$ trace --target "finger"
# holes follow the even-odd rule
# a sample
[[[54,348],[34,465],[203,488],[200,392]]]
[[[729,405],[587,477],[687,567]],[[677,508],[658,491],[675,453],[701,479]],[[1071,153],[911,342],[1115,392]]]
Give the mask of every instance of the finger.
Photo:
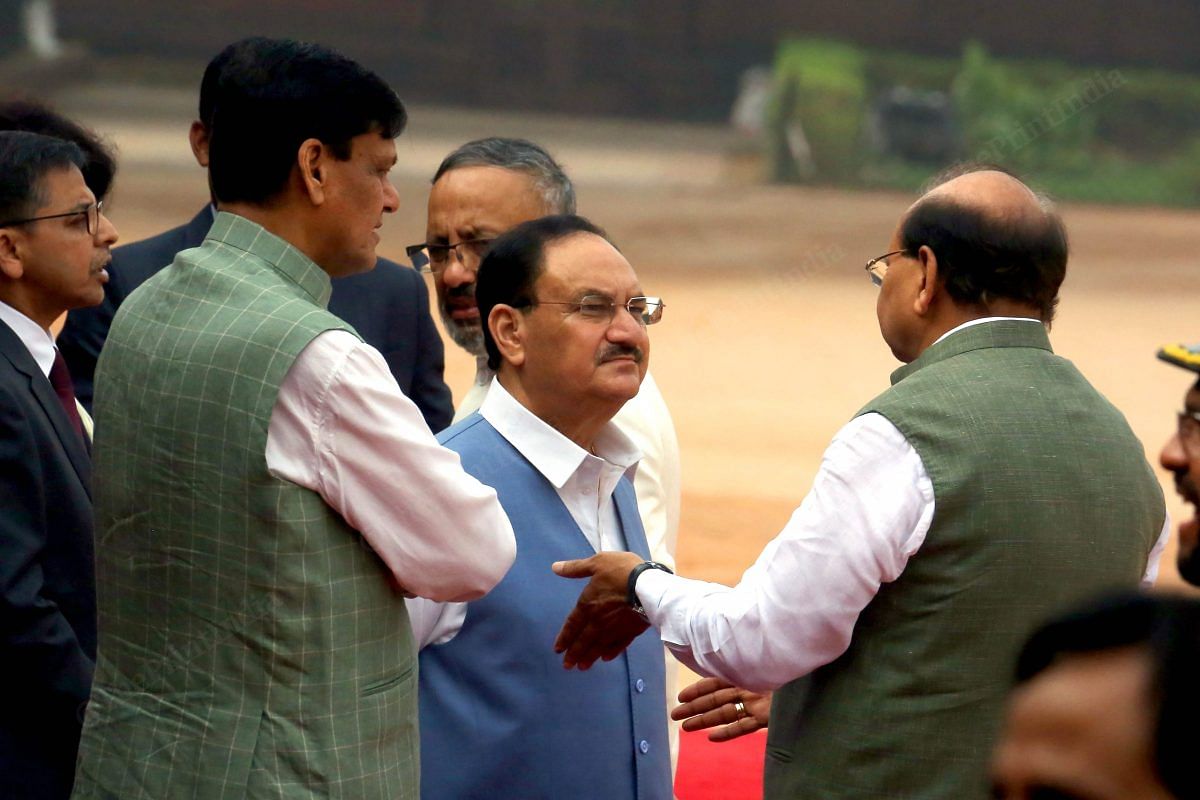
[[[555,640],[554,649],[555,653],[563,653],[575,642],[585,623],[586,617],[577,604],[565,620]]]
[[[683,688],[677,696],[677,700],[683,703],[687,703],[703,695],[709,694],[723,688],[733,688],[732,684],[715,677],[709,677],[697,681]]]
[[[701,714],[710,713],[725,707],[732,708],[732,704],[744,699],[742,690],[733,687],[719,689],[706,695],[702,695],[694,700],[679,706],[672,710],[671,714],[673,718],[680,719]],[[727,722],[732,720],[723,720]]]
[[[750,712],[744,711],[740,715],[734,703],[738,701],[734,696],[729,701],[698,715],[686,719],[683,723],[683,729],[690,731],[712,728],[737,722]]]
[[[551,566],[553,571],[559,576],[569,578],[581,578],[588,577],[594,574],[595,570],[594,557],[584,559],[554,562]]]
[[[710,731],[708,737],[710,741],[717,742],[727,741],[758,731],[761,727],[755,718],[751,716],[742,719],[734,723]]]

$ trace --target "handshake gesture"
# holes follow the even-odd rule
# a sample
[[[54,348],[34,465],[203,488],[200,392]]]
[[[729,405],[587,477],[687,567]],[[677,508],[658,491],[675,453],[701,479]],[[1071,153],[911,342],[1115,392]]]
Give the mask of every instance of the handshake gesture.
[[[586,559],[553,563],[552,569],[560,576],[570,578],[590,578],[556,638],[555,652],[562,654],[564,667],[586,670],[599,659],[612,660],[621,654],[633,640],[648,628],[648,624],[629,603],[629,574],[645,560],[630,552],[603,552]],[[684,721],[683,728],[688,731],[710,729],[709,738],[714,741],[726,741],[767,727],[772,694],[757,694],[734,686],[717,678],[706,678],[683,689],[678,698],[682,704],[671,711],[671,718]]]
[[[556,562],[551,566],[558,576],[570,578],[590,578],[556,638],[554,648],[556,653],[562,654],[564,668],[586,670],[599,659],[609,661],[620,655],[649,625],[628,603],[628,578],[633,569],[644,561],[643,557],[627,552],[602,552],[586,559]]]

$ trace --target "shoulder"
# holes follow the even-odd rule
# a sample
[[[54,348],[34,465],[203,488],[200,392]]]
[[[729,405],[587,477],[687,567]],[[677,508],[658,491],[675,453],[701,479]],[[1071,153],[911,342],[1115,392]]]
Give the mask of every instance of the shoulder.
[[[490,440],[494,436],[498,436],[494,428],[476,411],[437,434],[436,438],[439,444],[451,450],[458,452],[471,447],[482,441]]]

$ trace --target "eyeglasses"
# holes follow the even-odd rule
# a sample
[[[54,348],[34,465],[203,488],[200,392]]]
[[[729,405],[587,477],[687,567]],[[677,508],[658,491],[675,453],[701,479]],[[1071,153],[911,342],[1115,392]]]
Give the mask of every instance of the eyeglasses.
[[[866,263],[865,268],[869,275],[872,282],[876,287],[880,287],[887,273],[889,266],[887,259],[893,256],[905,253],[908,251],[902,250],[893,251],[878,257],[873,258]]]
[[[573,307],[575,312],[585,319],[596,322],[611,323],[618,307],[622,307],[642,325],[651,325],[660,322],[665,305],[660,297],[634,296],[622,304],[614,302],[611,298],[601,295],[588,295],[575,302],[555,301],[532,301],[526,304],[530,307],[540,305],[557,305]]]
[[[428,272],[438,275],[445,271],[450,265],[450,254],[453,252],[459,264],[470,271],[476,271],[494,238],[482,238],[462,241],[455,244],[434,244],[422,243],[406,246],[406,253],[414,268],[422,272]]]
[[[71,217],[82,215],[86,215],[86,227],[88,235],[95,236],[99,228],[99,218],[102,212],[103,200],[90,204],[85,208],[63,213],[40,216],[8,221],[0,224],[0,227],[7,227],[21,225],[43,220]]]
[[[1184,411],[1178,412],[1178,436],[1182,445],[1189,455],[1200,455],[1200,411]]]

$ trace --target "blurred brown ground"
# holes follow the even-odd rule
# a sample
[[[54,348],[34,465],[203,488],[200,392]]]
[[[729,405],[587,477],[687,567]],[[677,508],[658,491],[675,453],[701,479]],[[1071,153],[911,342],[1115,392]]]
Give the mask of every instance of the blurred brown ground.
[[[727,155],[746,146],[723,128],[596,121],[547,115],[500,115],[415,107],[409,131],[397,142],[400,162],[393,175],[403,206],[385,225],[381,254],[402,261],[404,245],[423,240],[428,179],[442,156],[456,145],[482,134],[525,135],[543,143],[562,160],[578,184],[580,211],[607,229],[638,271],[646,291],[664,296],[668,307],[663,323],[652,330],[652,369],[675,418],[682,452],[684,497],[678,559],[683,575],[734,583],[804,497],[830,437],[862,404],[884,388],[896,363],[879,337],[874,315],[875,290],[863,274],[862,263],[886,250],[892,228],[913,197],[895,194],[749,184],[743,160]],[[1068,206],[1064,210],[1073,244],[1069,273],[1051,338],[1058,353],[1072,360],[1127,417],[1157,469],[1157,451],[1172,429],[1189,376],[1153,358],[1161,342],[1200,340],[1200,211]],[[116,88],[65,91],[58,105],[113,138],[121,150],[121,166],[111,213],[125,243],[184,222],[208,199],[203,174],[190,158],[185,135],[196,102],[189,92]],[[458,398],[474,374],[472,360],[449,344],[446,378]],[[1161,586],[1178,587],[1173,545],[1163,563]],[[1172,518],[1180,520],[1184,508],[1159,469]]]

